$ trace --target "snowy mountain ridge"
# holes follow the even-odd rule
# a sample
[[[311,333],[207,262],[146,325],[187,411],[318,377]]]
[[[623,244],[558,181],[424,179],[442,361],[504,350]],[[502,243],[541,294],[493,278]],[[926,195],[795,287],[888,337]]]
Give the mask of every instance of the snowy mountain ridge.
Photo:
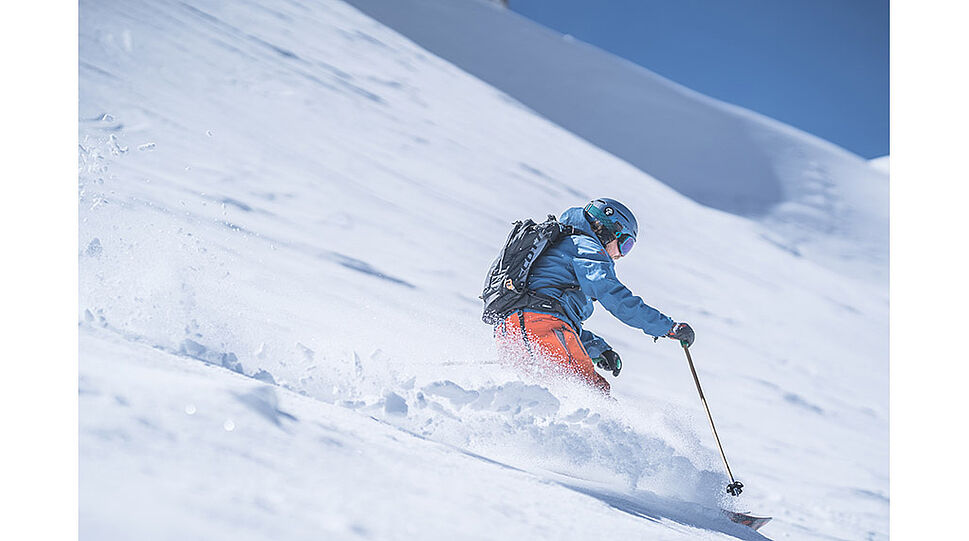
[[[79,154],[80,486],[82,538],[373,538],[586,538],[592,535],[647,535],[654,539],[761,537],[718,516],[718,504],[774,514],[767,536],[887,538],[887,288],[869,272],[883,265],[876,255],[823,252],[831,240],[814,230],[808,239],[819,257],[792,252],[789,234],[749,218],[704,207],[621,160],[590,144],[342,2],[84,2],[80,6],[80,85]],[[698,329],[695,359],[735,473],[749,487],[738,503],[721,495],[725,477],[678,346],[652,340],[599,312],[588,323],[624,355],[624,373],[612,382],[618,403],[605,402],[582,387],[518,372],[496,363],[489,329],[480,323],[480,281],[513,219],[556,213],[602,194],[623,200],[642,217],[642,241],[618,269],[624,281],[651,304]],[[838,164],[819,154],[818,163],[829,176]]]
[[[860,272],[860,260],[874,263],[863,270],[868,278],[884,280],[888,249],[888,217],[887,176],[868,167],[867,161],[829,142],[752,111],[715,100],[590,45],[541,26],[495,4],[478,0],[449,1],[445,0],[349,0],[352,5],[411,38],[420,45],[505,92],[539,114],[622,159],[704,205],[762,221],[769,237],[794,252],[845,272]]]

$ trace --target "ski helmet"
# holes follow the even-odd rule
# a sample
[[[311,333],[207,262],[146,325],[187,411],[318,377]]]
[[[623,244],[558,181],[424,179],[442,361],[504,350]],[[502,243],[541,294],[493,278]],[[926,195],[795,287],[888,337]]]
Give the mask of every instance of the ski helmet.
[[[619,247],[622,255],[627,255],[636,241],[638,233],[638,224],[635,217],[627,207],[614,199],[606,198],[599,198],[590,202],[584,209],[588,219],[592,223],[599,222],[602,226],[602,233],[599,238],[605,244],[615,239],[620,241]]]

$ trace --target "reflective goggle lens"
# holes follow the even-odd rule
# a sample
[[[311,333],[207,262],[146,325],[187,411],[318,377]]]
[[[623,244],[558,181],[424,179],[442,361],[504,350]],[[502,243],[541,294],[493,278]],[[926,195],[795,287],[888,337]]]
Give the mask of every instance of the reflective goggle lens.
[[[617,239],[618,243],[618,248],[620,252],[623,256],[627,255],[632,249],[635,244],[636,240],[633,236],[628,234],[620,234]]]

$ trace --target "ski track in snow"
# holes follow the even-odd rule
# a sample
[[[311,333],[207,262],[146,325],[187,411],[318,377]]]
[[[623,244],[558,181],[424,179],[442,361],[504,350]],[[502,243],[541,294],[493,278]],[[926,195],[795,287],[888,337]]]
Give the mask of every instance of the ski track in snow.
[[[856,236],[881,229],[879,201],[864,198],[878,178],[856,177],[844,154],[773,122],[758,123],[759,140],[790,188],[779,209],[754,220],[707,208],[535,114],[530,109],[341,2],[84,2],[80,3],[79,235],[80,405],[80,531],[82,539],[449,538],[580,538],[623,534],[657,539],[762,537],[721,517],[717,505],[776,517],[762,532],[776,538],[886,539],[888,530],[887,286],[880,237],[857,249]],[[726,478],[679,347],[652,340],[597,311],[587,325],[608,338],[625,360],[623,374],[613,382],[617,402],[604,401],[579,385],[515,371],[498,360],[480,316],[479,284],[512,219],[556,213],[599,194],[622,199],[643,216],[640,248],[619,267],[620,276],[649,303],[698,329],[695,359],[732,467],[748,488],[738,502],[721,494]],[[523,40],[548,38],[503,13]],[[850,345],[836,338],[848,327],[854,333]]]

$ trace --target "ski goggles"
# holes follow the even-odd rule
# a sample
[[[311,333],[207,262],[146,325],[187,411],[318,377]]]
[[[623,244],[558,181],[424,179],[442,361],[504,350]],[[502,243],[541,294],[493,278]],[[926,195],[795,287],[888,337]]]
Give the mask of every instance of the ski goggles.
[[[630,252],[635,244],[636,238],[630,233],[625,231],[621,224],[615,221],[604,213],[601,209],[589,203],[584,210],[601,223],[610,225],[608,226],[618,230],[614,232],[617,242],[617,246],[621,255],[624,256]]]
[[[617,246],[619,251],[622,256],[626,256],[632,249],[637,239],[630,234],[622,232],[616,232],[617,242]]]

